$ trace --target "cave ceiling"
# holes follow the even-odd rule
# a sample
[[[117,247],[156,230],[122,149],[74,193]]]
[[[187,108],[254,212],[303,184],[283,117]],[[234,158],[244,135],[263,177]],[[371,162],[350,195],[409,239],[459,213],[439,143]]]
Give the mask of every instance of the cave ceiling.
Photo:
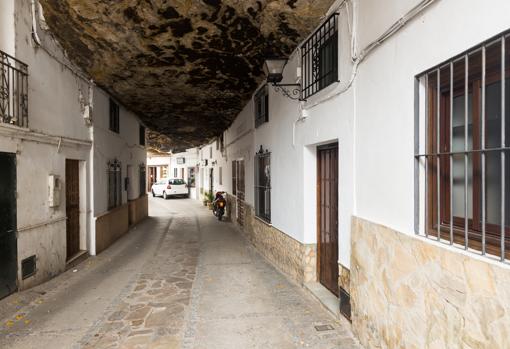
[[[330,6],[333,0],[144,0],[40,0],[46,22],[73,62],[87,73],[97,85],[105,89],[124,105],[139,115],[148,128],[156,132],[149,136],[149,145],[164,150],[179,150],[203,144],[226,129],[250,98],[255,89],[264,78],[262,68],[265,57],[276,56],[288,56],[302,39],[310,33]]]

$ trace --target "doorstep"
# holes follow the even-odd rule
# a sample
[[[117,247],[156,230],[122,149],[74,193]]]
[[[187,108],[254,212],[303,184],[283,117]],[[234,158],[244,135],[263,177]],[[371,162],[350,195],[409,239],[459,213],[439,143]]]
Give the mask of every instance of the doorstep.
[[[311,295],[319,301],[325,309],[331,313],[336,319],[340,318],[339,302],[339,298],[334,295],[334,294],[321,284],[318,282],[309,282],[304,284],[304,286],[307,291],[311,293]]]
[[[89,257],[88,251],[84,250],[83,250],[81,251],[80,251],[72,257],[66,262],[66,270],[68,270],[79,264],[85,260]]]

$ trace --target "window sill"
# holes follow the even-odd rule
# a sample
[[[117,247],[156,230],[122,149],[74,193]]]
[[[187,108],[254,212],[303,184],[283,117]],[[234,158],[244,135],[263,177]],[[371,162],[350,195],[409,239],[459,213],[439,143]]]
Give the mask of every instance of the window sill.
[[[267,221],[262,218],[258,217],[259,216],[254,215],[254,218],[259,221],[268,226],[271,227],[273,226],[272,223]]]

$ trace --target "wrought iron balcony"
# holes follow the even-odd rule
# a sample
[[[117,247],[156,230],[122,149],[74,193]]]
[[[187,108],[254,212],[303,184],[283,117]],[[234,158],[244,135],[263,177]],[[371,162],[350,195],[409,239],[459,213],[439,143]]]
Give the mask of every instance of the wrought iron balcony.
[[[6,123],[23,127],[28,127],[28,65],[5,53],[0,50],[0,123]]]

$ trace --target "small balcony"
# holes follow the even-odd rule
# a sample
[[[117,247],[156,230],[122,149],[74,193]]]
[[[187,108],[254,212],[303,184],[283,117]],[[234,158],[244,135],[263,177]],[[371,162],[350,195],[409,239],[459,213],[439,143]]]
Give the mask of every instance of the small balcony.
[[[28,127],[28,65],[5,53],[0,50],[0,123],[9,124],[21,127]]]

